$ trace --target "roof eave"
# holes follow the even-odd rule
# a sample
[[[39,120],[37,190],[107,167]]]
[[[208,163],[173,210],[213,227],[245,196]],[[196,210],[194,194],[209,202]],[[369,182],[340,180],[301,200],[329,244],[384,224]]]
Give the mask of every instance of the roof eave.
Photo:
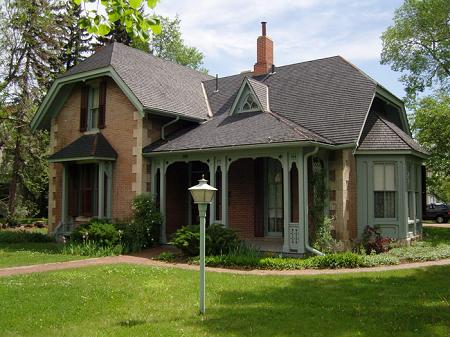
[[[351,143],[335,145],[318,142],[310,141],[293,141],[289,142],[285,142],[262,144],[233,145],[229,146],[217,147],[203,148],[175,150],[162,151],[148,152],[143,152],[142,155],[146,157],[154,157],[172,154],[182,154],[200,152],[213,152],[231,150],[259,149],[262,148],[285,147],[300,146],[298,147],[317,146],[327,149],[332,150],[337,150],[350,148],[354,148],[356,144],[355,143]]]

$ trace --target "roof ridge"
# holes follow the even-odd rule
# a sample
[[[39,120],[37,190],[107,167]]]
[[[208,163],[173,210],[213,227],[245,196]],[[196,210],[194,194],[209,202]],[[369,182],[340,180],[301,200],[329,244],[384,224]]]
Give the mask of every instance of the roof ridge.
[[[154,55],[150,52],[146,52],[140,49],[135,48],[124,44],[119,42],[114,42],[113,45],[118,45],[122,46],[126,48],[132,49],[146,56],[150,56],[150,57],[168,64],[173,65],[181,69],[188,70],[188,71],[196,73],[196,74],[211,77],[208,80],[214,79],[214,77],[208,74],[206,74],[198,70],[189,67],[184,65],[182,65],[173,61],[162,58],[158,56]],[[203,80],[201,81],[205,81],[207,80]]]

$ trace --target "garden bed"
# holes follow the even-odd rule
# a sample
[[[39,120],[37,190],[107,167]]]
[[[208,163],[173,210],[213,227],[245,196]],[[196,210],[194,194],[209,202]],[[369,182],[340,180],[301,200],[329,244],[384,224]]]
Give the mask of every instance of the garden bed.
[[[234,252],[224,255],[207,256],[205,260],[206,266],[239,269],[287,270],[318,269],[361,268],[388,265],[396,265],[404,263],[431,261],[450,258],[450,229],[440,228],[424,228],[424,240],[413,243],[411,246],[397,247],[391,249],[387,252],[369,255],[352,253],[352,252],[328,254],[324,256],[317,256],[302,258],[282,257],[261,253],[251,249]],[[189,258],[179,254],[169,253],[161,253],[156,259],[168,262],[178,262],[194,264],[199,264],[199,257],[193,257]]]

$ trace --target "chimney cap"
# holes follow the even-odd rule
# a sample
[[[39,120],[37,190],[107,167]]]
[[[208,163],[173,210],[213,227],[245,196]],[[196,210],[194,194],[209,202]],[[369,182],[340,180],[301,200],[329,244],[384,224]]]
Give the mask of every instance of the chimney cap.
[[[266,36],[266,26],[267,22],[263,21],[261,22],[262,28],[262,36]]]

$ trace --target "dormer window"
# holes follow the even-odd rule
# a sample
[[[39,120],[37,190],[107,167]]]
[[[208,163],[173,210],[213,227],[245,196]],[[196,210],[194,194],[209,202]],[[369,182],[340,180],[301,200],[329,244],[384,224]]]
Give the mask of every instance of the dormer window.
[[[258,111],[260,110],[258,105],[253,95],[249,92],[248,92],[243,101],[243,103],[239,109],[238,113],[239,112],[243,112]]]
[[[265,112],[269,111],[268,100],[268,88],[265,84],[249,78],[245,78],[238,92],[230,111],[230,115],[235,114],[251,112]]]

